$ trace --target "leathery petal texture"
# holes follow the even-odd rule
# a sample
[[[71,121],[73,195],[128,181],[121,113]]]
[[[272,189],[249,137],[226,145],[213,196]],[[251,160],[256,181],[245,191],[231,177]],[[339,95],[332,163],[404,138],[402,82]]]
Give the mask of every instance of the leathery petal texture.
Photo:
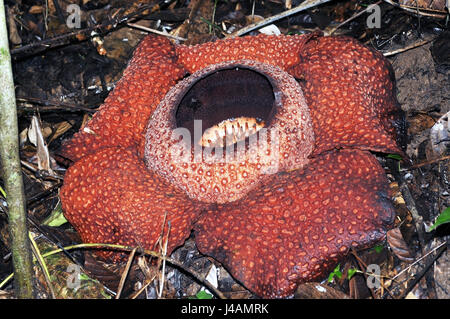
[[[278,174],[256,190],[250,192],[245,199],[228,204],[218,206],[217,210],[210,210],[195,224],[195,233],[197,246],[202,253],[212,256],[231,270],[234,276],[258,295],[267,298],[291,295],[299,282],[313,281],[337,265],[337,261],[347,253],[351,247],[363,248],[385,237],[384,226],[393,222],[394,212],[388,197],[387,181],[384,171],[373,156],[367,152],[356,150],[343,150],[330,153],[312,160],[305,169]]]
[[[396,142],[404,132],[405,128],[403,115],[395,96],[395,79],[392,68],[387,60],[383,58],[381,53],[370,49],[362,45],[354,39],[347,37],[322,37],[313,39],[304,46],[300,54],[300,62],[292,67],[289,71],[299,80],[312,114],[316,140],[316,148],[313,154],[319,154],[326,150],[337,148],[350,147],[383,152],[402,153]]]
[[[145,136],[144,131],[150,116],[160,101],[171,87],[184,76],[186,70],[177,63],[173,45],[166,38],[150,36],[144,39],[136,49],[134,55],[112,93],[108,96],[93,117],[62,149],[62,154],[75,162],[86,155],[94,153],[98,149],[109,147],[136,147],[143,154]]]
[[[76,229],[82,238],[83,242],[92,243],[104,243],[136,246],[148,249],[157,249],[155,245],[160,237],[169,234],[170,238],[167,249],[170,252],[176,247],[181,245],[189,235],[194,221],[201,210],[202,204],[193,202],[183,193],[152,172],[147,170],[144,163],[138,157],[135,149],[111,148],[105,148],[93,154],[87,155],[70,167],[66,173],[64,186],[61,190],[60,195],[66,218]],[[102,259],[112,259],[117,261],[126,256],[113,250],[100,250],[96,252]],[[161,243],[165,243],[165,238],[161,238]],[[170,231],[168,228],[170,220]]]
[[[67,171],[61,195],[65,215],[80,234],[84,242],[102,242],[154,248],[163,230],[167,234],[167,223],[171,222],[168,255],[187,238],[193,228],[200,251],[217,259],[245,286],[261,297],[284,297],[292,295],[298,283],[322,277],[351,247],[362,248],[381,240],[392,221],[393,209],[387,197],[387,180],[381,167],[369,151],[401,153],[396,141],[402,134],[402,114],[397,104],[389,64],[381,55],[347,37],[321,37],[317,34],[299,36],[259,36],[225,40],[194,46],[174,45],[164,37],[148,36],[142,41],[119,82],[94,117],[63,147],[62,154],[76,162]],[[300,170],[278,172],[261,180],[259,185],[235,202],[205,204],[187,195],[157,171],[149,170],[143,161],[148,121],[168,91],[187,74],[196,72],[213,64],[242,59],[273,65],[298,79],[309,109],[316,142],[308,164]],[[97,251],[103,259],[121,260],[124,255],[110,251]],[[164,126],[168,123],[155,123]]]

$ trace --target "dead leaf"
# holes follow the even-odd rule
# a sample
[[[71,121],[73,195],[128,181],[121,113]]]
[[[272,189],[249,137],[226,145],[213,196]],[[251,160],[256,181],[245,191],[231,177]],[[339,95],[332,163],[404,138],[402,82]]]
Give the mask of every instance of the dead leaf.
[[[72,128],[74,121],[64,121],[59,123],[58,123],[55,128],[55,131],[49,142],[49,143],[61,136],[63,134],[71,128]]]
[[[30,142],[36,146],[37,150],[36,154],[38,163],[38,169],[43,170],[48,172],[52,175],[54,174],[51,168],[49,151],[44,139],[42,132],[41,127],[39,120],[37,116],[33,116],[32,120],[31,125],[28,131],[28,135]]]
[[[446,2],[446,0],[399,0],[399,4],[415,8],[417,8],[415,7],[427,9],[440,11],[445,12]]]
[[[43,7],[38,5],[35,5],[31,7],[28,12],[31,14],[39,14],[43,12],[44,11]]]
[[[14,18],[16,14],[16,8],[15,6],[13,7],[7,7],[8,15],[7,14],[8,19],[8,23],[9,39],[14,45],[17,45],[22,44],[22,40],[19,34],[17,27],[16,22]]]
[[[387,241],[394,254],[401,260],[406,262],[410,262],[414,261],[414,259],[410,250],[401,233],[400,228],[397,227],[387,232]]]

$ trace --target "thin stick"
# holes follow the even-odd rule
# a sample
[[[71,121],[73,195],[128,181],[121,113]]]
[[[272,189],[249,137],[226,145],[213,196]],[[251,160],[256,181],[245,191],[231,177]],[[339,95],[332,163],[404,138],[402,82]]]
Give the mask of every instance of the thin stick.
[[[405,201],[406,206],[410,213],[411,213],[418,236],[419,241],[421,248],[423,254],[423,248],[425,244],[423,227],[423,218],[420,214],[418,210],[413,197],[404,178],[400,173],[397,167],[390,161],[388,161],[387,164],[390,169],[392,175],[393,175],[399,186],[399,188]]]
[[[162,273],[161,277],[160,284],[159,298],[161,298],[163,290],[164,285],[165,269],[166,265],[166,262],[167,261],[163,260],[161,273]],[[168,223],[168,229],[165,242],[162,251],[162,256],[166,257],[168,244],[171,225],[170,220]],[[167,211],[166,214],[167,216]]]
[[[450,159],[450,155],[449,155],[434,159],[420,163],[415,164],[409,167],[401,169],[401,171],[407,171],[415,169],[438,162]]]
[[[446,242],[444,242],[442,243],[425,254],[412,263],[408,265],[405,269],[401,270],[398,274],[393,277],[392,280],[394,280],[398,277],[404,272],[408,270],[413,266],[418,263],[432,253],[443,246],[446,245]]]
[[[49,288],[51,295],[53,299],[56,299],[56,297],[53,286],[48,269],[37,245],[34,239],[31,234],[31,232],[29,232],[29,238],[31,242],[31,248],[43,272],[44,276],[45,279]]]
[[[48,179],[52,180],[61,181],[63,180],[63,177],[59,176],[58,174],[53,172],[53,174],[47,172],[42,170],[39,170],[34,164],[26,162],[27,161],[21,160],[21,164],[26,168],[30,170],[36,174],[37,174],[41,175],[39,177],[43,179]]]
[[[136,299],[148,286],[152,283],[156,276],[155,274],[153,277],[153,278],[147,280],[143,286],[130,297],[130,299]]]
[[[362,273],[367,283],[367,275],[365,271],[366,268],[367,270],[367,266],[364,262],[357,254],[356,250],[352,247],[351,250],[352,255],[353,255],[357,262],[360,268],[363,269]],[[376,296],[374,291],[373,288],[368,287],[373,299],[376,299]],[[381,285],[381,280],[380,283]]]
[[[97,111],[98,105],[94,108],[88,108],[90,107],[75,105],[77,104],[63,103],[58,101],[44,100],[36,98],[28,97],[16,97],[16,101],[21,104],[18,105],[19,110],[26,111],[31,111],[36,112],[37,109],[40,112],[50,111],[52,112],[56,110],[64,110],[72,112],[83,111],[92,113]]]
[[[390,0],[383,0],[387,3],[395,7],[400,8],[408,12],[414,13],[418,15],[427,16],[438,18],[440,18],[442,19],[446,17],[446,14],[439,14],[427,13],[420,11],[418,7],[415,8],[407,6],[401,5]],[[434,11],[430,9],[429,9],[427,10]]]
[[[145,31],[160,35],[180,41],[185,41],[188,39],[166,33],[160,31],[155,29],[150,28],[134,23],[127,23],[127,26],[139,29]]]
[[[13,280],[14,274],[15,273],[12,273],[6,277],[1,283],[0,281],[0,289],[5,286],[7,282],[8,283],[12,278]]]
[[[420,245],[420,250],[423,255],[425,252],[425,242],[424,227],[423,218],[420,214],[416,205],[413,197],[404,178],[397,168],[388,161],[388,165],[392,174],[399,185],[399,188],[403,196],[407,208],[411,214],[415,226],[419,241]],[[432,292],[435,290],[429,281],[431,279],[428,274],[424,273],[426,276],[428,289]]]
[[[383,53],[384,56],[390,56],[407,51],[411,49],[419,47],[431,42],[435,39],[433,38],[434,39],[423,40],[415,42],[403,48],[402,48],[388,52]]]
[[[252,31],[263,27],[274,22],[284,18],[295,14],[331,1],[332,0],[307,0],[303,2],[303,3],[296,7],[273,16],[257,22],[249,25],[227,36],[227,37],[238,37]]]
[[[437,253],[424,267],[419,273],[417,273],[411,281],[409,281],[406,288],[399,297],[398,299],[404,299],[407,295],[416,285],[422,278],[427,272],[428,270],[432,265],[440,256],[447,248],[446,246],[441,246],[437,252]]]
[[[124,284],[128,274],[137,249],[137,247],[133,249],[130,254],[128,260],[121,277],[115,299],[119,299],[123,289]]]

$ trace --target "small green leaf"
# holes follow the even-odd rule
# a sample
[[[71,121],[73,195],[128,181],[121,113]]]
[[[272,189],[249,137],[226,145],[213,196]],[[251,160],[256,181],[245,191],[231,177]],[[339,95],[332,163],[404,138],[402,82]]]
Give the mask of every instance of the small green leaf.
[[[355,268],[350,268],[347,273],[347,279],[349,280],[358,272],[360,272]]]
[[[334,277],[334,273],[333,272],[329,274],[327,282],[330,283],[333,281]]]
[[[199,291],[196,295],[196,298],[199,299],[212,299],[213,297],[214,296],[210,294],[203,290]]]
[[[42,224],[45,225],[53,227],[57,227],[62,225],[67,222],[67,219],[64,217],[61,205],[61,201],[58,204],[49,216],[44,220]]]
[[[402,157],[400,155],[396,154],[389,154],[385,157],[393,159],[400,161],[402,160]]]
[[[107,294],[103,289],[100,291],[101,295],[102,295],[106,298],[104,299],[112,299],[112,296]]]
[[[340,270],[340,264],[338,264],[334,270],[330,274],[328,278],[328,282],[332,282],[335,276],[339,279],[341,279],[343,274],[342,273]]]
[[[89,276],[83,273],[82,272],[79,276],[79,279],[82,280],[92,280]]]
[[[450,221],[450,207],[448,207],[437,217],[436,221],[433,226],[430,227],[429,232],[430,232],[440,225],[445,223],[449,223]]]
[[[380,244],[381,245],[377,245],[374,247],[373,248],[376,253],[381,253],[383,250],[384,246]]]

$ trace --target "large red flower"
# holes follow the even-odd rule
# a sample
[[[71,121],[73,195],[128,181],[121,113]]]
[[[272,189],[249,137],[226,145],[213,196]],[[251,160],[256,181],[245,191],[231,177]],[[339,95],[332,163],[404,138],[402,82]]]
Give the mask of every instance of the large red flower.
[[[283,297],[291,295],[299,283],[320,277],[352,248],[366,247],[384,238],[386,229],[393,222],[394,210],[389,200],[387,179],[381,166],[370,152],[401,153],[397,141],[402,135],[404,119],[396,101],[390,64],[380,54],[348,37],[322,37],[316,34],[297,36],[258,36],[224,40],[193,46],[172,45],[166,38],[148,36],[139,45],[122,78],[91,121],[64,146],[63,154],[75,162],[67,171],[61,194],[65,215],[86,242],[119,243],[153,249],[165,226],[163,221],[170,222],[169,253],[184,242],[193,228],[199,250],[221,262],[235,278],[261,297]],[[102,258],[119,259],[121,255],[107,251],[98,253]],[[234,157],[226,157],[229,149]],[[200,119],[203,127],[196,126]]]

